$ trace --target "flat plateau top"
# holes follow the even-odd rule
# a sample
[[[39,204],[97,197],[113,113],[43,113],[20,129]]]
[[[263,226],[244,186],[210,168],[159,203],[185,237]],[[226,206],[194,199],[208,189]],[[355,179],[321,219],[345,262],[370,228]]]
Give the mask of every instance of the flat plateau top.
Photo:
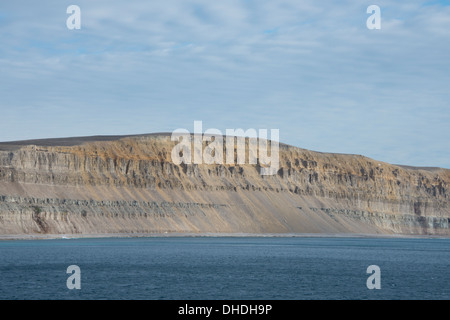
[[[16,141],[0,142],[0,150],[5,151],[11,151],[16,149],[22,146],[31,145],[43,146],[47,147],[62,146],[73,146],[82,144],[88,142],[110,141],[114,141],[129,137],[159,136],[163,136],[170,135],[169,133],[152,133],[150,134],[121,135],[99,135],[95,136],[73,137],[57,138],[41,139],[37,139]]]
[[[162,136],[169,136],[172,134],[168,132],[162,132],[158,133],[141,134],[121,135],[99,135],[93,136],[71,137],[57,138],[37,139],[14,141],[0,142],[0,151],[14,151],[24,146],[31,145],[46,147],[69,146],[74,146],[89,142],[114,141],[131,137]],[[435,167],[421,167],[404,165],[394,164],[394,165],[407,170],[420,170],[433,171],[440,170],[443,168]],[[314,151],[315,152],[325,154],[340,154],[338,153],[330,153]],[[280,143],[280,147],[290,147],[290,146]],[[353,156],[349,154],[343,154],[341,155]]]

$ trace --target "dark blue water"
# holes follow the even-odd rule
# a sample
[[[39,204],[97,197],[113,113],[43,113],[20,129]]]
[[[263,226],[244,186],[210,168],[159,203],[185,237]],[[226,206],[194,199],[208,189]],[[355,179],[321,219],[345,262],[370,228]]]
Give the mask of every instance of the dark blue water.
[[[249,238],[175,237],[171,238],[133,238],[9,241],[0,241],[0,299],[220,299],[434,299],[450,299],[450,239],[383,239],[339,238]],[[66,281],[69,276],[66,272],[69,265],[78,265],[81,270],[81,289],[68,290]],[[368,265],[379,265],[381,272],[380,278],[381,289],[369,290],[365,283],[369,276],[366,272]]]

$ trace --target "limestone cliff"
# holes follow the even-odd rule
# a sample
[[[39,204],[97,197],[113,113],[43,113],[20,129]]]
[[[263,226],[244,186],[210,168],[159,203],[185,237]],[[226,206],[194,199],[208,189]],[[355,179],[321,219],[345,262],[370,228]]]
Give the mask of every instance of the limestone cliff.
[[[0,143],[0,234],[137,233],[196,232],[301,233],[350,233],[419,234],[450,235],[450,170],[437,168],[416,168],[392,165],[357,155],[320,153],[280,144],[280,165],[277,174],[270,176],[260,176],[259,165],[216,165],[175,165],[170,158],[174,144],[167,133],[151,135],[55,139]]]

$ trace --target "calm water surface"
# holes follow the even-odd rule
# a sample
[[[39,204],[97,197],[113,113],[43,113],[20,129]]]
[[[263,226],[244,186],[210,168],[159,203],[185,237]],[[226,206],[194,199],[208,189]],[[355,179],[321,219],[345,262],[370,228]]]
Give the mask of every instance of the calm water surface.
[[[221,299],[445,299],[450,299],[450,239],[387,239],[347,238],[217,237],[130,238],[0,241],[0,299]],[[365,284],[369,275],[366,271],[369,265],[379,265],[381,272],[381,290],[369,290]],[[78,265],[81,270],[81,290],[68,290],[66,283],[69,276],[66,272],[69,265]]]

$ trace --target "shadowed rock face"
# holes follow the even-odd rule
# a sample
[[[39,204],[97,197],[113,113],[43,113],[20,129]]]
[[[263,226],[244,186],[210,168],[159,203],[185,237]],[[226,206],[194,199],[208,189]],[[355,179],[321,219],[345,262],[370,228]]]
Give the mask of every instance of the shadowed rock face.
[[[450,170],[437,168],[415,168],[388,164],[357,155],[330,154],[314,152],[280,144],[280,168],[275,176],[261,176],[259,165],[175,165],[170,158],[174,144],[167,133],[153,135],[69,138],[0,143],[0,234],[69,233],[221,232],[278,233],[284,232],[315,233],[382,233],[450,235]]]

